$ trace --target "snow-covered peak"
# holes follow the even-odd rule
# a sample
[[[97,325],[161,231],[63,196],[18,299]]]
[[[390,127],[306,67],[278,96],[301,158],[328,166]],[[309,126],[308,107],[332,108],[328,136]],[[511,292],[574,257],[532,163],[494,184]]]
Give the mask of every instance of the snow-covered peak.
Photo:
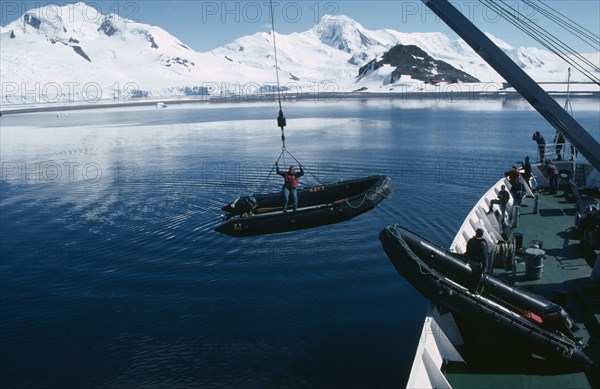
[[[3,102],[22,102],[32,100],[32,88],[34,101],[56,101],[68,99],[87,99],[91,89],[99,99],[127,96],[161,96],[180,93],[195,94],[223,92],[223,85],[237,85],[239,93],[251,93],[254,87],[268,92],[275,80],[272,33],[258,32],[206,53],[196,52],[161,28],[125,19],[116,14],[104,15],[85,3],[76,3],[60,7],[53,5],[29,10],[17,20],[0,29],[0,83],[11,86],[2,97]],[[483,82],[502,82],[501,78],[461,39],[452,40],[442,33],[405,33],[390,29],[370,30],[346,15],[326,15],[314,26],[305,31],[288,34],[276,34],[279,75],[283,86],[303,92],[324,90],[345,92],[359,89],[375,91],[393,84],[394,67],[386,63],[370,72],[368,77],[358,78],[360,68],[369,63],[381,62],[383,53],[387,53],[396,45],[415,45],[436,60],[443,61]],[[538,49],[515,48],[489,35],[515,61],[539,81],[563,79],[567,66],[552,57],[551,53]],[[409,75],[402,73],[400,82],[406,82]],[[47,97],[50,90],[57,96]],[[598,52],[589,56],[597,59]]]
[[[14,31],[16,36],[39,36],[54,42],[76,42],[82,45],[91,44],[105,38],[115,37],[122,41],[134,41],[147,42],[143,44],[156,50],[161,45],[171,51],[191,50],[161,28],[135,22],[114,13],[104,15],[91,6],[81,2],[62,6],[50,5],[26,11],[20,18],[7,25],[1,32]]]
[[[379,43],[369,35],[369,31],[365,29],[362,25],[346,15],[326,15],[321,18],[319,23],[314,26],[311,30],[318,38],[321,42],[329,46],[348,53],[356,52],[365,50],[372,46],[379,45]]]
[[[486,36],[497,46],[501,49],[506,51],[514,49],[513,48],[513,47],[504,41],[494,36],[489,33],[485,33]]]
[[[51,5],[46,6],[29,10],[22,15],[22,17],[9,24],[6,28],[15,30],[27,34],[36,34],[56,37],[57,36],[84,30],[97,30],[105,17],[94,8],[84,3],[80,2],[63,6]]]
[[[247,67],[222,58],[216,58],[209,53],[198,53],[161,28],[132,21],[115,14],[104,15],[83,2],[59,7],[53,5],[30,10],[1,30],[0,38],[1,64],[0,82],[14,86],[8,95],[2,95],[2,101],[58,101],[68,99],[104,99],[125,96],[149,96],[158,91],[174,91],[189,90],[193,93],[203,93],[202,83],[226,82],[230,79],[242,79]],[[34,84],[35,93],[25,93],[18,86]],[[52,85],[52,97],[47,97],[48,92],[47,85]]]

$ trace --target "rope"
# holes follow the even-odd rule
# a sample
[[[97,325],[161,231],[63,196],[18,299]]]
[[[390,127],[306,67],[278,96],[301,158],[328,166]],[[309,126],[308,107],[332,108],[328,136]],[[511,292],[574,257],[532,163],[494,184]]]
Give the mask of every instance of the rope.
[[[429,276],[435,277],[435,275],[430,271],[429,271],[428,267],[423,265],[420,259],[415,255],[416,259],[412,257],[414,256],[409,255],[409,258],[417,264],[419,269],[419,272],[424,275],[431,275]],[[395,238],[396,236],[393,231],[394,228],[398,228],[399,226],[400,225],[396,224],[392,226],[391,225],[386,227],[387,231],[388,230]],[[405,243],[404,241],[404,245],[409,246]],[[402,243],[399,244],[403,245]],[[425,269],[425,271],[422,270]]]
[[[319,184],[324,185],[326,184],[322,182],[322,181],[307,168],[304,167],[299,160],[294,157],[289,151],[285,150],[284,151],[300,166],[302,166],[303,170],[304,170],[314,178]]]
[[[307,168],[287,150],[284,147],[276,161],[271,168],[266,178],[263,182],[258,190],[254,193],[259,195],[263,189],[274,171],[280,160],[282,160],[284,166],[288,166],[285,160],[285,156],[286,152],[299,166],[302,166],[303,170],[309,174],[320,184],[326,186],[323,182]]]
[[[492,268],[501,268],[505,270],[511,270],[513,261],[515,249],[513,243],[502,243],[494,246],[493,250],[494,258]]]
[[[268,175],[261,185],[259,189],[253,194],[260,194],[264,188],[266,184],[270,178],[277,165],[279,161],[284,155],[285,150],[281,152],[278,158],[270,170]]]
[[[362,196],[360,204],[356,206],[352,205],[349,201],[350,200],[346,200],[346,204],[351,208],[356,209],[360,208],[364,203],[367,200],[371,201],[375,200],[377,196],[379,196],[385,198],[391,197],[392,196],[381,192],[381,187],[377,187],[373,192],[373,195],[371,196],[370,197],[368,192],[366,193]]]

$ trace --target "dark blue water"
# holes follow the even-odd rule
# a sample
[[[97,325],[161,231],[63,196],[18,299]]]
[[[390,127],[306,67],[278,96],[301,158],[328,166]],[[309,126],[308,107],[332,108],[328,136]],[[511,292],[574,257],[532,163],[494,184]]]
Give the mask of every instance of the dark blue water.
[[[511,165],[536,151],[530,134],[539,129],[550,140],[555,133],[538,114],[520,102],[414,102],[380,99],[286,104],[288,150],[314,174],[303,177],[304,184],[378,174],[391,176],[396,194],[371,212],[342,224],[283,234],[237,239],[215,233],[220,207],[241,194],[250,194],[266,182],[267,189],[279,190],[279,178],[264,179],[281,150],[280,132],[276,125],[277,108],[270,104],[218,104],[177,107],[75,111],[64,116],[48,113],[3,116],[0,120],[1,181],[0,324],[0,387],[42,388],[377,387],[405,386],[428,303],[397,274],[379,244],[378,233],[387,224],[399,223],[447,247],[475,201]],[[576,111],[576,117],[597,136],[600,127],[597,100]]]

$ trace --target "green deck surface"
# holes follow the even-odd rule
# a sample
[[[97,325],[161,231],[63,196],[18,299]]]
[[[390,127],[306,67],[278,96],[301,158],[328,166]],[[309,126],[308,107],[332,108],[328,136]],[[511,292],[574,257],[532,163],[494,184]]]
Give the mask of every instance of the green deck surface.
[[[595,255],[592,251],[583,250],[574,227],[576,208],[562,189],[555,195],[541,193],[539,213],[533,214],[533,199],[528,198],[524,200],[518,227],[512,230],[524,234],[523,247],[528,248],[532,240],[541,240],[546,253],[541,280],[525,280],[525,263],[518,263],[516,274],[495,269],[494,274],[514,282],[521,287],[551,300],[555,297],[566,299],[566,303],[559,302],[581,328],[575,333],[591,346],[588,354],[597,366],[586,371],[578,371],[556,363],[545,361],[524,351],[522,346],[510,340],[471,328],[469,323],[458,323],[467,344],[459,349],[467,363],[449,363],[446,369],[446,376],[451,385],[456,388],[577,388],[600,387],[599,329],[600,311],[600,297],[597,289],[589,288],[591,269]]]

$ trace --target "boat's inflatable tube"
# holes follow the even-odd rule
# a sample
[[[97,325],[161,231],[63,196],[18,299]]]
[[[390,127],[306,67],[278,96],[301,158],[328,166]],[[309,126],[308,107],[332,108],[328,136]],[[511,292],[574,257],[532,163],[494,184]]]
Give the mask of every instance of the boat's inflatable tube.
[[[221,208],[228,214],[222,218],[227,220],[215,228],[215,231],[232,236],[244,236],[276,233],[297,230],[330,224],[348,220],[371,210],[384,199],[392,194],[391,180],[385,176],[371,176],[358,179],[342,181],[331,184],[305,188],[298,191],[298,200],[299,206],[296,213],[289,209],[284,213],[281,192],[241,198]]]
[[[493,332],[509,335],[513,339],[520,339],[522,344],[530,345],[531,351],[547,359],[566,361],[574,365],[587,367],[592,365],[592,361],[583,351],[585,345],[565,334],[568,317],[562,308],[540,297],[505,283],[501,280],[488,274],[484,276],[482,294],[471,294],[465,286],[470,280],[470,268],[465,262],[413,233],[398,226],[388,226],[379,235],[384,249],[397,271],[422,294],[438,307],[442,307]],[[565,313],[555,317],[544,314],[547,310]],[[541,317],[541,323],[532,321],[532,312]]]
[[[570,329],[573,322],[562,307],[539,296],[514,286],[490,274],[484,274],[481,281],[480,293],[481,295],[522,314],[533,313],[542,319],[542,326],[552,330],[558,330],[572,339],[577,340]],[[404,240],[412,252],[425,263],[449,279],[461,285],[466,286],[472,282],[472,271],[462,256],[448,252],[419,236],[407,230],[398,227]]]

